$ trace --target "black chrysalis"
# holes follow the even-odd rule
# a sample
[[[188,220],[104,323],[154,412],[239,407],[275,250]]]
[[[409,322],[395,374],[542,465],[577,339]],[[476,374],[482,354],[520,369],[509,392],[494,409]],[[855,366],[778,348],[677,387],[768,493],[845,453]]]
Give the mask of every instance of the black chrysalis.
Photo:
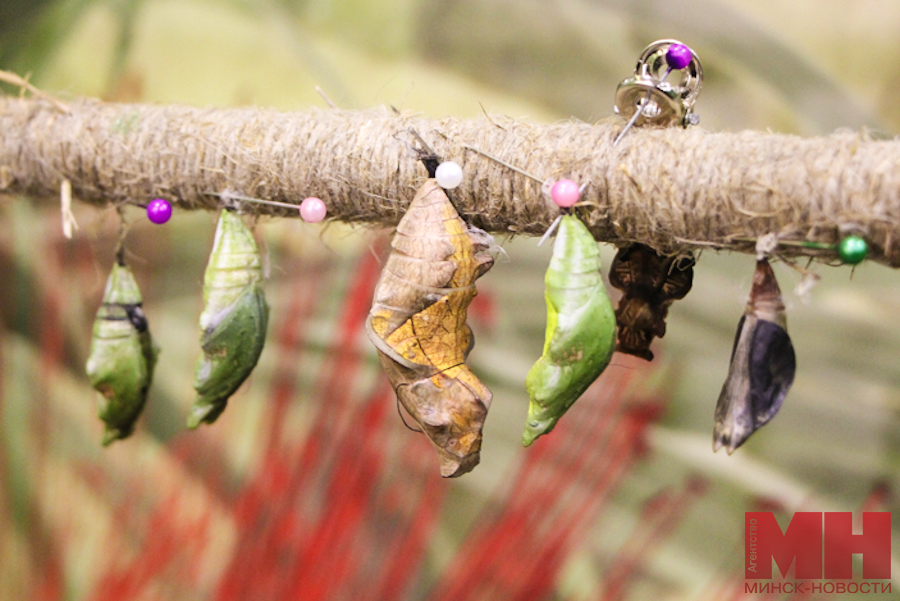
[[[738,325],[728,376],[720,394],[715,411],[714,450],[725,447],[730,454],[750,437],[754,431],[768,422],[779,410],[792,384],[796,369],[795,352],[786,328],[785,308],[777,281],[768,260],[758,259],[749,301]]]

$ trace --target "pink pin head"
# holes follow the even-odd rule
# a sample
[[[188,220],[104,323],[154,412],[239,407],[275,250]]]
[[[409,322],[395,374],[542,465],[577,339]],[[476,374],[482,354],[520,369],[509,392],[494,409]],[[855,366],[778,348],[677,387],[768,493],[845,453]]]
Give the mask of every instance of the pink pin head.
[[[307,222],[312,223],[317,223],[321,221],[325,218],[327,211],[325,204],[322,200],[316,197],[308,197],[302,201],[299,210],[302,219]]]
[[[574,205],[578,202],[580,195],[580,190],[578,184],[571,180],[567,179],[563,179],[556,182],[551,189],[551,197],[555,204],[562,208],[568,208]]]

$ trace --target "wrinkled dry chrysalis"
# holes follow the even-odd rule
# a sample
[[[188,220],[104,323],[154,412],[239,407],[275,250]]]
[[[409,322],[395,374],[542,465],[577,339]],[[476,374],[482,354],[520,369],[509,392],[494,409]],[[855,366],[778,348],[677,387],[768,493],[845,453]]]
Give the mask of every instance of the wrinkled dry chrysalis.
[[[392,242],[392,249],[375,291],[373,305],[367,321],[367,334],[378,350],[381,361],[402,405],[416,421],[437,449],[442,477],[460,476],[478,465],[483,426],[492,397],[491,393],[464,363],[473,345],[472,333],[466,322],[467,308],[476,294],[475,281],[494,265],[488,250],[493,244],[493,238],[485,232],[467,224],[461,219],[442,188],[430,178],[418,191],[398,227]]]
[[[618,250],[610,270],[610,284],[623,292],[616,311],[618,327],[618,341],[616,350],[651,361],[654,355],[649,349],[654,337],[662,338],[666,332],[666,319],[669,305],[682,298],[691,290],[695,260],[690,255],[674,256],[663,256],[648,246],[638,243]]]

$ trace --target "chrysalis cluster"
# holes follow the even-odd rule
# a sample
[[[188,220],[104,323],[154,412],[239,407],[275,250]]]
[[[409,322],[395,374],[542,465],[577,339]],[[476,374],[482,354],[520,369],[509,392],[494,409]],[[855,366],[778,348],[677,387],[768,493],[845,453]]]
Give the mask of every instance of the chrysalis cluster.
[[[202,423],[213,423],[224,410],[229,398],[245,380],[256,365],[264,345],[268,320],[268,308],[261,285],[262,277],[261,258],[253,235],[238,214],[229,210],[223,210],[220,215],[211,254],[204,278],[203,296],[205,304],[200,320],[200,343],[203,353],[196,365],[194,387],[198,395],[190,411],[187,423],[191,429]]]
[[[494,259],[488,252],[494,241],[486,232],[467,224],[461,219],[444,191],[433,178],[421,187],[398,225],[391,252],[375,290],[373,305],[367,321],[367,331],[401,403],[430,439],[439,454],[441,476],[457,477],[473,469],[479,462],[483,426],[492,397],[490,390],[471,372],[465,361],[474,343],[472,333],[466,321],[468,307],[476,294],[475,281],[491,268]]]
[[[462,219],[445,191],[460,186],[464,179],[461,165],[419,153],[432,177],[419,189],[399,223],[366,320],[366,331],[402,406],[431,441],[438,454],[442,477],[457,477],[470,471],[479,463],[483,428],[493,395],[465,363],[475,341],[466,320],[469,306],[476,295],[476,281],[493,267],[493,237]],[[666,256],[639,242],[619,249],[610,268],[609,283],[623,293],[615,310],[603,284],[599,246],[585,224],[574,213],[586,186],[569,179],[543,180],[498,159],[493,159],[538,182],[561,211],[544,238],[558,230],[544,282],[547,319],[543,352],[525,377],[529,406],[522,442],[526,446],[553,430],[560,419],[608,366],[615,350],[652,361],[652,340],[665,336],[668,308],[691,291],[695,261],[690,253]],[[232,207],[235,199],[290,207],[294,204],[221,194],[224,201],[204,279],[200,335],[202,354],[197,361],[193,386],[197,394],[187,421],[189,428],[216,421],[230,398],[255,368],[264,346],[270,312],[262,288],[262,261],[253,235]],[[797,359],[787,330],[784,301],[767,256],[782,243],[835,252],[843,262],[855,265],[867,258],[868,244],[862,236],[848,235],[837,244],[809,241],[780,241],[774,232],[757,240],[758,259],[749,300],[739,322],[727,376],[715,408],[714,450],[725,447],[730,454],[778,412],[794,380]],[[158,354],[141,307],[141,294],[125,262],[114,265],[95,322],[87,375],[101,395],[99,414],[105,425],[103,445],[130,435],[145,403]],[[681,99],[670,107],[664,119],[687,126],[696,122],[690,109],[699,87],[699,62],[691,50],[672,39],[649,46],[641,60],[655,73],[627,80],[619,87],[632,112],[627,129],[660,115],[650,111],[648,89],[658,101]],[[328,212],[323,200],[310,196],[300,204],[300,216],[308,222],[320,222]],[[161,225],[171,217],[171,205],[161,198],[148,204],[148,219]],[[665,81],[673,70],[683,70],[680,92]]]
[[[720,394],[715,411],[714,450],[725,447],[730,454],[750,437],[755,430],[764,425],[778,412],[794,379],[796,365],[794,349],[787,331],[785,308],[777,281],[768,260],[764,258],[757,261],[749,301],[738,325],[727,379]]]
[[[87,375],[92,386],[100,393],[98,415],[104,423],[103,446],[127,437],[133,432],[135,423],[142,411],[152,379],[158,351],[152,340],[142,308],[142,297],[131,271],[123,262],[118,262],[113,268],[107,282],[102,302],[95,319],[89,357],[86,366]]]
[[[609,364],[615,345],[616,317],[602,280],[599,248],[596,242],[584,224],[575,215],[564,215],[561,219],[550,263],[545,278],[545,296],[547,308],[547,323],[543,353],[525,378],[530,401],[523,439],[523,445],[528,446],[538,437],[551,431],[562,416],[595,380]]]

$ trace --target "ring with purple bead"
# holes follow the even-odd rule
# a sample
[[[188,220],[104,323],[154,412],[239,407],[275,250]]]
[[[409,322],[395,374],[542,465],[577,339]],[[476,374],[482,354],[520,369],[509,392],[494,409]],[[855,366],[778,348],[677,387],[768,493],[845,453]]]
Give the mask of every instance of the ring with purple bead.
[[[172,208],[170,203],[164,199],[157,198],[154,199],[148,204],[146,209],[148,218],[153,224],[164,224],[172,217]]]
[[[626,124],[613,141],[614,147],[632,127],[648,126],[665,127],[676,125],[687,127],[699,123],[699,116],[692,111],[703,80],[702,66],[696,54],[686,45],[675,39],[656,40],[645,48],[639,57],[633,76],[622,81],[616,89],[615,100],[615,112],[626,119]],[[669,80],[671,73],[679,73],[674,82]]]

